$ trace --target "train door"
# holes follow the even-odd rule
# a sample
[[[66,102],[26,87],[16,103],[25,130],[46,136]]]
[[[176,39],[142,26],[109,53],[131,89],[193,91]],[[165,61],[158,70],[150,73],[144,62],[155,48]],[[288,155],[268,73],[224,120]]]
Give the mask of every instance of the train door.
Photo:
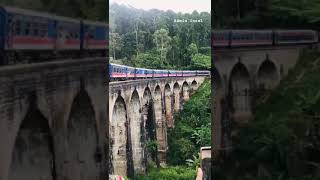
[[[0,51],[3,51],[5,46],[4,47],[5,41],[5,29],[6,21],[5,23],[6,19],[6,14],[4,10],[0,10]]]
[[[56,49],[57,43],[57,21],[55,20],[49,20],[48,18],[47,22],[48,20],[48,36],[51,40],[52,38],[54,42],[54,49]]]

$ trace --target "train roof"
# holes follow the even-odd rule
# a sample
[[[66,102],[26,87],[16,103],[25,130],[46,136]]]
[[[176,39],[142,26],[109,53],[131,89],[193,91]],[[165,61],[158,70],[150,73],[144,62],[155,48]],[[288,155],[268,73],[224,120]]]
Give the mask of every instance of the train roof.
[[[7,12],[18,14],[25,15],[27,15],[41,17],[49,18],[53,18],[56,16],[48,13],[43,12],[39,12],[32,10],[28,9],[24,9],[16,7],[8,6],[0,6],[0,8],[6,11]]]
[[[108,63],[113,66],[124,67],[129,67],[129,66],[117,64],[113,63]]]
[[[82,20],[82,21],[84,24],[95,25],[108,27],[108,24],[104,22],[95,21],[87,20]]]
[[[41,17],[53,19],[63,21],[78,23],[82,20],[85,23],[95,25],[100,25],[107,26],[109,25],[103,22],[100,22],[87,20],[83,20],[79,18],[74,18],[62,16],[45,12],[38,12],[34,10],[18,8],[19,7],[7,6],[1,6],[0,4],[0,8],[4,9],[7,12],[24,15],[28,15],[37,17]]]

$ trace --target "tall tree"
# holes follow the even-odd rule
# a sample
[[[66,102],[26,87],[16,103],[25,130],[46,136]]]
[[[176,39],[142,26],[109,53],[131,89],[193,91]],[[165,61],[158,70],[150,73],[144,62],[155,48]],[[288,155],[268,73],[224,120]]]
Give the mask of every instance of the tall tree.
[[[168,31],[165,29],[159,29],[161,30],[157,30],[154,34],[154,42],[156,45],[158,52],[160,52],[160,56],[162,61],[163,61],[167,58],[166,57],[168,51],[171,47],[170,45],[171,39],[168,34]]]

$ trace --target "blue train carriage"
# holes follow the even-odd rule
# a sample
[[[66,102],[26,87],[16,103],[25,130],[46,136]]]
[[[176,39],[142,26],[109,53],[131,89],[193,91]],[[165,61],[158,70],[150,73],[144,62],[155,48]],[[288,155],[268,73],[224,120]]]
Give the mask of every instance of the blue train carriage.
[[[0,6],[0,49],[1,57],[0,64],[11,64],[19,62],[28,62],[28,61],[40,59],[40,55],[48,57],[52,51],[55,47],[56,25],[55,16],[45,13],[41,13],[30,10],[28,10],[12,7],[4,6]]]
[[[98,56],[105,57],[107,56],[108,40],[108,27],[107,23],[84,20],[82,22],[83,25],[82,28],[82,40],[83,40],[82,44],[82,48],[88,55],[93,56]]]
[[[173,70],[169,70],[168,72],[168,76],[171,77],[176,77],[177,75],[177,71]]]
[[[183,71],[179,70],[175,72],[177,73],[177,77],[182,77],[183,75]]]
[[[145,77],[148,78],[152,78],[154,74],[154,70],[150,69],[145,69]]]
[[[232,31],[228,30],[214,30],[212,34],[212,46],[217,47],[228,47],[230,44],[230,32]]]
[[[127,79],[132,79],[136,78],[135,70],[136,72],[135,68],[136,70],[136,68],[128,66],[126,66],[127,70],[127,77],[126,75]]]
[[[198,76],[210,76],[210,71],[206,70],[198,70],[197,73]]]
[[[147,69],[141,68],[135,68],[135,77],[138,78],[146,78],[148,73]]]
[[[232,30],[231,34],[231,46],[248,46],[267,45],[272,45],[273,43],[273,39],[272,30]]]
[[[72,57],[77,58],[75,57],[80,57],[81,34],[81,27],[80,20],[64,17],[59,16],[55,16],[57,27],[56,49],[57,56],[62,58],[67,57]]]
[[[316,31],[310,30],[276,30],[275,33],[275,43],[276,45],[295,44],[302,44],[317,43],[318,41],[318,35]]]
[[[161,70],[156,70],[156,69],[152,71],[154,72],[153,75],[154,73],[153,77],[163,77],[162,73],[164,72]]]
[[[127,77],[127,66],[116,64],[110,63],[109,66],[109,75],[111,80],[117,80],[117,79],[121,80],[125,80]]]

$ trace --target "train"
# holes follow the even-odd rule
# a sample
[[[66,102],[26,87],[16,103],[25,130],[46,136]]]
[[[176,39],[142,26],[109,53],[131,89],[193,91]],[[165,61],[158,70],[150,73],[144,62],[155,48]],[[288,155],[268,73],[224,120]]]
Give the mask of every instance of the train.
[[[104,22],[91,21],[82,19],[77,19],[45,13],[14,7],[4,6],[0,6],[0,65],[4,65],[20,63],[20,62],[25,63],[41,61],[52,59],[79,58],[96,56],[101,57],[107,57],[108,35],[108,25]]]
[[[232,47],[253,46],[264,46],[283,45],[304,44],[315,44],[319,42],[319,35],[317,31],[311,30],[214,30],[212,34],[212,46],[218,48]]]
[[[154,78],[175,77],[181,77],[202,76],[210,76],[210,71],[206,70],[192,70],[194,71],[188,70],[163,70],[151,69],[132,67],[128,66],[119,64],[109,63],[109,76],[111,81],[124,80],[128,80],[144,78]]]

